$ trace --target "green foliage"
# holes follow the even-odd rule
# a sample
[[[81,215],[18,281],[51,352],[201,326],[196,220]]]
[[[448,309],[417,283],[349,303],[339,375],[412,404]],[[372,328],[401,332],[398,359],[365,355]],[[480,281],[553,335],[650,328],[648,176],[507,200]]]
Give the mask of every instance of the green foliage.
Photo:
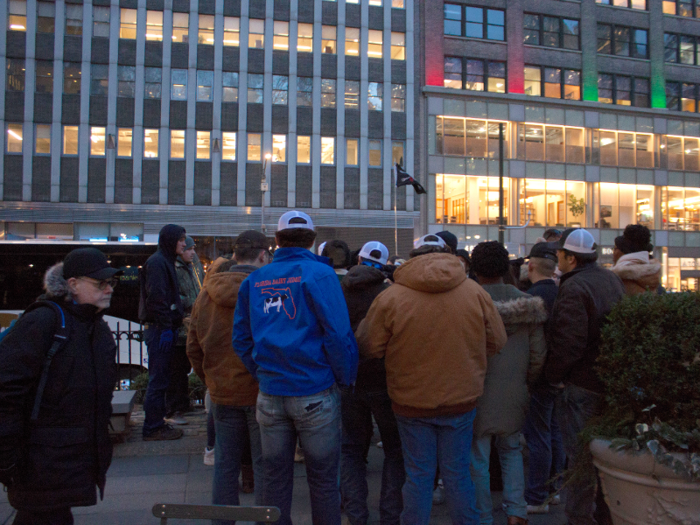
[[[189,375],[188,385],[189,387],[189,395],[190,399],[203,402],[206,392],[206,387],[196,374],[193,373]],[[149,380],[148,372],[143,372],[135,377],[130,384],[130,390],[139,390],[139,394],[137,397],[137,402],[142,402],[145,396],[145,392],[147,388]]]
[[[577,199],[574,194],[569,194],[569,210],[573,216],[577,216],[582,215],[585,211],[585,204],[583,198]]]

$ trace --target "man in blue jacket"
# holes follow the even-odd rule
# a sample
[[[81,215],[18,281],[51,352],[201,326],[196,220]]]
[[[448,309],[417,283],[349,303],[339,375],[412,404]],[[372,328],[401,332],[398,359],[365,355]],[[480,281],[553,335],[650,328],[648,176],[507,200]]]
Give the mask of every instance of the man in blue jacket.
[[[338,279],[325,257],[316,256],[311,250],[316,237],[311,218],[300,211],[289,211],[281,216],[276,235],[277,249],[272,263],[255,271],[241,284],[234,318],[233,347],[260,386],[256,409],[260,429],[265,477],[263,504],[279,506],[282,515],[279,524],[291,525],[291,510],[295,444],[298,436],[304,451],[312,508],[312,520],[315,525],[340,525],[341,521],[338,475],[341,434],[340,396],[336,385],[351,385],[355,382],[358,360],[358,349],[350,324],[348,311]]]

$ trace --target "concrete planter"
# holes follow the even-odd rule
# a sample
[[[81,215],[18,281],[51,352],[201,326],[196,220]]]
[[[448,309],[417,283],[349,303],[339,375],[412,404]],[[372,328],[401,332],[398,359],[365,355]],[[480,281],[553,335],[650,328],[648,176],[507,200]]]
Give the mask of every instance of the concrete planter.
[[[602,482],[602,489],[612,514],[614,525],[700,525],[700,483],[690,481],[686,478],[676,474],[670,469],[656,462],[648,451],[637,453],[626,451],[617,452],[609,448],[610,441],[597,439],[589,445]]]

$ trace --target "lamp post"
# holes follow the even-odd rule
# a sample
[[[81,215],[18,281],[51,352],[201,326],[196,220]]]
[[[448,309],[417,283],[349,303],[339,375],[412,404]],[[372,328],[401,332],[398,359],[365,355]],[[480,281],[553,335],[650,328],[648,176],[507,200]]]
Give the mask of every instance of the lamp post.
[[[261,184],[262,199],[261,204],[261,232],[266,235],[265,216],[265,196],[268,189],[268,184],[266,178],[266,169],[267,163],[272,157],[271,153],[267,153],[264,157],[262,173]]]

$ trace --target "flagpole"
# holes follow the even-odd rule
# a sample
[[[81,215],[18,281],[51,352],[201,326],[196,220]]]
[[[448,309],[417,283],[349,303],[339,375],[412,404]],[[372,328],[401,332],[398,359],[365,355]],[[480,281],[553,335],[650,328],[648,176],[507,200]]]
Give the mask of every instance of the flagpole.
[[[394,233],[395,241],[395,255],[398,255],[398,235],[397,230],[398,232],[397,219],[397,196],[398,188],[397,184],[398,180],[398,176],[395,165],[393,169],[394,177],[394,207],[395,229]]]

